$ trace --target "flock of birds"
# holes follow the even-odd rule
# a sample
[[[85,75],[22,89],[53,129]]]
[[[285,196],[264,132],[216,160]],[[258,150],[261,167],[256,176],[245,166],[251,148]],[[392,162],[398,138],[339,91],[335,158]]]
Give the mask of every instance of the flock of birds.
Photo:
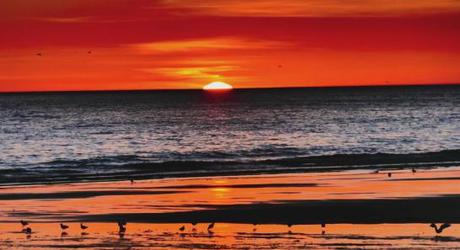
[[[29,222],[22,220],[20,222],[23,228],[22,232],[29,235],[32,234],[32,230],[30,226]],[[118,233],[121,235],[125,234],[127,229],[126,226],[127,226],[127,222],[123,221],[118,221],[117,224],[119,229]],[[62,236],[68,235],[67,234],[66,230],[70,227],[68,225],[61,223],[60,222],[60,227],[62,231]],[[215,226],[215,222],[213,222],[208,225],[207,229],[208,233],[212,234]],[[82,231],[83,234],[87,228],[88,230],[88,226],[82,223],[80,223],[80,228]],[[325,234],[325,230],[326,224],[321,222],[322,234]],[[178,229],[180,232],[184,232],[186,229],[185,225],[183,225]],[[191,223],[193,227],[192,230],[195,233],[196,229],[195,226],[199,223],[193,222]],[[254,233],[257,230],[256,227],[258,225],[257,223],[253,223],[254,228],[253,229]],[[289,229],[295,224],[288,223],[287,225]],[[290,229],[287,233],[292,233]],[[444,229],[441,225],[441,231]]]
[[[447,228],[451,226],[451,224],[447,223],[440,224],[439,227],[434,222],[429,225],[435,230],[436,234],[440,234]],[[21,220],[20,222],[23,228],[22,232],[28,235],[32,235],[32,229],[28,221]],[[123,237],[127,230],[126,225],[127,227],[127,221],[119,221],[117,224],[119,229],[118,234]],[[70,227],[64,223],[60,223],[60,227],[62,231],[61,236],[66,236],[67,234],[66,230]],[[212,234],[215,226],[215,222],[211,222],[207,227],[208,233]],[[85,234],[85,230],[89,228],[86,224],[80,223],[80,229],[82,230],[82,234]],[[321,223],[322,232],[323,236],[325,233],[326,223]],[[180,232],[184,232],[186,229],[185,225],[183,225],[178,229]],[[191,223],[193,227],[192,231],[195,233],[197,222]],[[291,227],[295,224],[289,223],[287,225],[289,229],[288,233],[291,234]],[[253,232],[257,231],[256,230],[257,223],[253,223],[254,229],[253,227]]]
[[[32,234],[32,229],[29,222],[21,219],[20,223],[22,226],[22,232],[28,235]],[[126,225],[127,227],[127,222],[125,221],[119,221],[117,223],[119,231],[118,232],[120,235],[125,234],[127,230]],[[61,231],[62,229],[62,234],[60,235],[64,236],[68,234],[67,233],[66,231],[69,227],[69,226],[63,223],[59,224]],[[80,223],[80,228],[83,234],[88,228],[90,227],[82,223]],[[208,225],[207,229],[209,233],[212,233],[212,231],[215,225],[215,222],[213,222]],[[184,232],[186,228],[185,225],[184,225],[179,228],[179,232]],[[193,227],[192,231],[196,231],[195,225],[196,227],[197,223],[196,222],[192,222],[194,223],[191,223]]]
[[[22,220],[20,222],[23,228],[22,232],[23,232],[26,234],[32,234],[32,229],[30,226],[29,222]],[[67,235],[67,234],[66,230],[70,227],[69,226],[63,223],[60,223],[60,227],[62,231],[62,235]],[[81,230],[86,231],[84,230],[88,229],[88,226],[82,223],[80,223],[80,226]]]

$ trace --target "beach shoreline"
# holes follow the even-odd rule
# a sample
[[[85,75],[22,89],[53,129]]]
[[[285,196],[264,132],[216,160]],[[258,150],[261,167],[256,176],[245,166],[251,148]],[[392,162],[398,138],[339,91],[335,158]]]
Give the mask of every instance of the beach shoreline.
[[[75,167],[71,165],[65,167],[66,170],[57,171],[43,167],[34,168],[29,170],[23,169],[19,171],[7,168],[0,170],[0,186],[55,184],[133,180],[167,179],[174,178],[194,178],[220,176],[224,177],[254,175],[275,174],[295,174],[325,172],[371,170],[385,171],[409,169],[423,169],[460,166],[460,150],[443,150],[445,151],[401,154],[388,154],[384,153],[366,154],[343,154],[286,158],[251,161],[171,161],[156,163],[123,164],[118,166],[93,166],[79,165]],[[92,168],[92,171],[87,172],[86,168]]]
[[[290,174],[276,174],[217,177],[198,177],[134,181],[99,182],[1,187],[0,192],[0,241],[12,249],[70,248],[83,247],[102,249],[125,245],[142,249],[161,248],[196,248],[207,249],[224,248],[239,249],[238,244],[253,242],[267,246],[277,243],[292,248],[333,248],[341,246],[345,248],[361,247],[370,248],[376,247],[393,248],[405,246],[409,249],[426,245],[435,248],[456,248],[460,233],[460,198],[458,189],[460,182],[460,167],[420,169],[415,173],[407,169],[391,170],[392,178],[388,177],[388,171],[378,172],[363,170]],[[430,223],[449,223],[453,226],[439,236],[429,227]],[[23,234],[18,220],[27,220],[33,231],[32,235]],[[117,224],[120,220],[128,223],[126,234],[119,235]],[[71,229],[61,232],[59,223],[66,223]],[[88,232],[79,229],[80,222],[90,227]],[[217,224],[215,230],[207,231],[206,227],[211,223]],[[184,225],[184,232],[178,229]],[[367,239],[363,244],[360,239]]]
[[[413,248],[428,247],[432,249],[456,248],[460,229],[456,224],[460,222],[460,167],[442,168],[418,168],[416,173],[406,168],[376,172],[372,170],[360,170],[288,174],[275,174],[216,177],[197,177],[125,181],[98,182],[11,186],[0,188],[0,243],[11,249],[39,249],[48,248],[71,249],[78,247],[101,249],[121,247],[143,249],[166,248],[179,249],[184,248],[207,249],[223,248],[236,249],[258,245],[268,248],[346,248]],[[440,236],[429,227],[429,223],[449,223],[453,225]],[[24,234],[18,220],[27,220],[34,233]],[[119,234],[117,224],[120,220],[127,222],[127,233]],[[60,231],[59,222],[70,226],[70,230]],[[211,223],[216,223],[215,229],[209,231],[205,228]],[[90,229],[85,231],[78,229],[83,222]],[[179,230],[184,225],[184,231]]]

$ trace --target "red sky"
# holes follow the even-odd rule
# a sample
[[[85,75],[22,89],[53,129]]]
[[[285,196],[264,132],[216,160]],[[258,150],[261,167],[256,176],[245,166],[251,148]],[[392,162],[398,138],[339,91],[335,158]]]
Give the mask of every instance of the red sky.
[[[271,87],[406,84],[460,83],[460,2],[456,0],[362,0],[347,1],[333,0],[261,0],[255,1],[233,0],[16,0],[0,2],[0,92],[19,91],[77,90],[200,88],[211,81],[225,81],[236,87]]]

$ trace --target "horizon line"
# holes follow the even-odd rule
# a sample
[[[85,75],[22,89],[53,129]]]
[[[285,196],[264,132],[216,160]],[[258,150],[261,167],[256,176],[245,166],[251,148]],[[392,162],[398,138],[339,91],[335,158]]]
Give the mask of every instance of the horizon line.
[[[459,86],[460,82],[458,83],[412,83],[406,84],[402,83],[398,84],[380,84],[358,85],[339,85],[317,86],[288,86],[266,87],[232,87],[234,88],[226,91],[251,90],[266,89],[312,89],[355,88],[365,88],[388,87],[390,88],[395,87],[395,88],[402,87],[424,87],[447,86]],[[56,94],[63,93],[87,93],[110,92],[150,92],[173,91],[207,91],[200,88],[166,88],[164,89],[102,89],[62,90],[43,90],[11,91],[0,91],[0,94],[47,94],[47,93],[51,94],[56,93]]]

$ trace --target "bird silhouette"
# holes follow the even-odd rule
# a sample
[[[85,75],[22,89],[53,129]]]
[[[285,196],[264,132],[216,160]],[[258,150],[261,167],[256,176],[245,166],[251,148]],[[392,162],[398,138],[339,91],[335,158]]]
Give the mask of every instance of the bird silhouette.
[[[185,226],[182,226],[178,229],[182,232],[185,230]]]
[[[20,222],[23,227],[27,226],[28,225],[30,224],[26,221],[22,220]]]
[[[430,227],[433,227],[436,233],[439,234],[443,232],[443,230],[451,226],[449,223],[445,223],[439,226],[439,229],[435,223],[431,223]]]
[[[29,227],[27,227],[24,231],[25,234],[32,234],[32,229]]]
[[[118,222],[119,232],[120,234],[124,234],[126,231],[126,224],[128,223],[124,222]]]
[[[392,173],[390,172],[387,174],[390,179],[392,177]]]
[[[325,228],[326,226],[326,224],[325,223],[321,223],[321,228]]]
[[[192,222],[192,224],[191,222],[192,226],[196,226],[197,224],[197,222]]]
[[[414,168],[412,168],[412,173],[415,174],[416,173],[416,169]]]
[[[63,230],[65,230],[69,228],[69,226],[62,223],[60,223],[60,228]]]
[[[132,179],[130,179],[130,183],[133,184],[134,184],[134,180]]]
[[[80,228],[83,230],[85,230],[89,227],[87,226],[82,223],[80,223]]]
[[[214,228],[215,224],[214,222],[213,222],[209,224],[207,230],[209,231]]]

